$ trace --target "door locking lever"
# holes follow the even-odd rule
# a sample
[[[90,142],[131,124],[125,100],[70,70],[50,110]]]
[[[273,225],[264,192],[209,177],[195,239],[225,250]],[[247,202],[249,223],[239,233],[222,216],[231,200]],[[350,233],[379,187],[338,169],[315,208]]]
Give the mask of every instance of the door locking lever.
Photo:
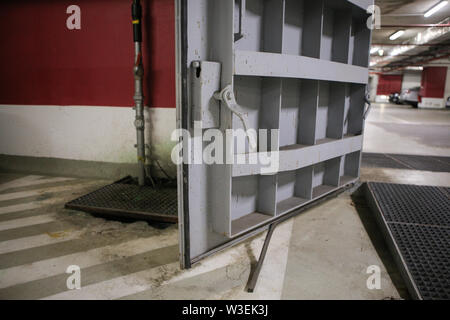
[[[365,111],[363,115],[363,119],[366,120],[368,116],[371,109],[371,102],[369,98],[369,96],[367,93],[364,98],[364,103],[368,105],[366,110]]]
[[[247,115],[240,111],[233,91],[231,85],[227,85],[222,91],[214,93],[214,98],[224,103],[226,107],[240,119],[243,125],[249,144],[250,152],[257,152],[257,144],[253,135],[248,132],[249,126],[248,122]]]

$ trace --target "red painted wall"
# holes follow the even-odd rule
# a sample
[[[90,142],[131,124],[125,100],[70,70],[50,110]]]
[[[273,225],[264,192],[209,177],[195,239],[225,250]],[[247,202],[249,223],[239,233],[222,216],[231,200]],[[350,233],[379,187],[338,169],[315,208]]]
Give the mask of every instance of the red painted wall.
[[[74,0],[70,1],[58,0],[1,0],[0,5],[0,104],[132,106],[134,87],[132,69],[134,57],[134,49],[131,20],[131,0]],[[144,65],[146,69],[145,88],[148,106],[170,108],[175,107],[175,45],[174,0],[142,0],[144,8]],[[68,30],[66,26],[67,7],[74,4],[81,8],[81,30]]]
[[[400,93],[402,84],[402,75],[385,75],[381,74],[379,77],[378,85],[377,90],[377,95],[389,95],[396,92]]]
[[[422,84],[421,95],[422,97],[433,98],[443,98],[444,96],[447,72],[447,67],[424,67],[422,75],[422,79],[421,86]]]

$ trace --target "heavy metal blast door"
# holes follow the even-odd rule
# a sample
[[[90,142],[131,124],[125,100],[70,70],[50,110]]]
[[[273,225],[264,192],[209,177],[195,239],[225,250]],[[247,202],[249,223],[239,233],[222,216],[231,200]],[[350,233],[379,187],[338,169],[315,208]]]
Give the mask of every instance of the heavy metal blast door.
[[[359,179],[364,123],[365,95],[368,78],[368,60],[371,31],[367,26],[367,9],[374,1],[366,0],[177,0],[177,128],[186,130],[181,134],[183,163],[178,164],[180,243],[182,266],[186,268],[206,256],[264,230],[268,224],[299,208]],[[245,136],[243,140],[233,134],[247,131],[256,133]]]

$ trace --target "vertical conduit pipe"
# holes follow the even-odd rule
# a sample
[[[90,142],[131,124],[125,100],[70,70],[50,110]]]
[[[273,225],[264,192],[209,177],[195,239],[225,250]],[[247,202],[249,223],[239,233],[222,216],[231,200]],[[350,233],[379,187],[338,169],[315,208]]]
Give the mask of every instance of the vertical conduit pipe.
[[[146,162],[145,149],[145,136],[144,105],[143,82],[143,78],[144,72],[142,60],[142,30],[141,26],[142,12],[142,7],[139,0],[133,0],[132,9],[132,16],[133,32],[135,48],[135,62],[133,72],[134,72],[135,88],[134,98],[136,115],[135,120],[135,124],[137,135],[137,146],[138,174],[138,182],[140,186],[145,185],[145,166]]]

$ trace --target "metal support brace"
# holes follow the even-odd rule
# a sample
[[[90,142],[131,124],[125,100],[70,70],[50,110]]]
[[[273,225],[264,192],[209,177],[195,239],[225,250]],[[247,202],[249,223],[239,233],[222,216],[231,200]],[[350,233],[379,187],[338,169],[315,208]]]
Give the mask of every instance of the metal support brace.
[[[261,269],[263,265],[269,244],[274,231],[277,226],[285,221],[286,221],[313,207],[315,207],[324,202],[332,198],[336,197],[343,192],[354,188],[356,184],[351,184],[344,187],[343,189],[337,190],[299,209],[287,214],[280,219],[268,225],[268,230],[263,246],[261,250],[260,256],[256,266],[253,272],[250,276],[247,286],[247,290],[249,293],[253,293],[257,283]]]
[[[274,230],[278,224],[277,222],[270,224],[260,255],[259,259],[255,268],[252,274],[248,283],[247,290],[249,293],[253,293],[256,286],[257,282],[266,254],[268,247],[269,244]]]

